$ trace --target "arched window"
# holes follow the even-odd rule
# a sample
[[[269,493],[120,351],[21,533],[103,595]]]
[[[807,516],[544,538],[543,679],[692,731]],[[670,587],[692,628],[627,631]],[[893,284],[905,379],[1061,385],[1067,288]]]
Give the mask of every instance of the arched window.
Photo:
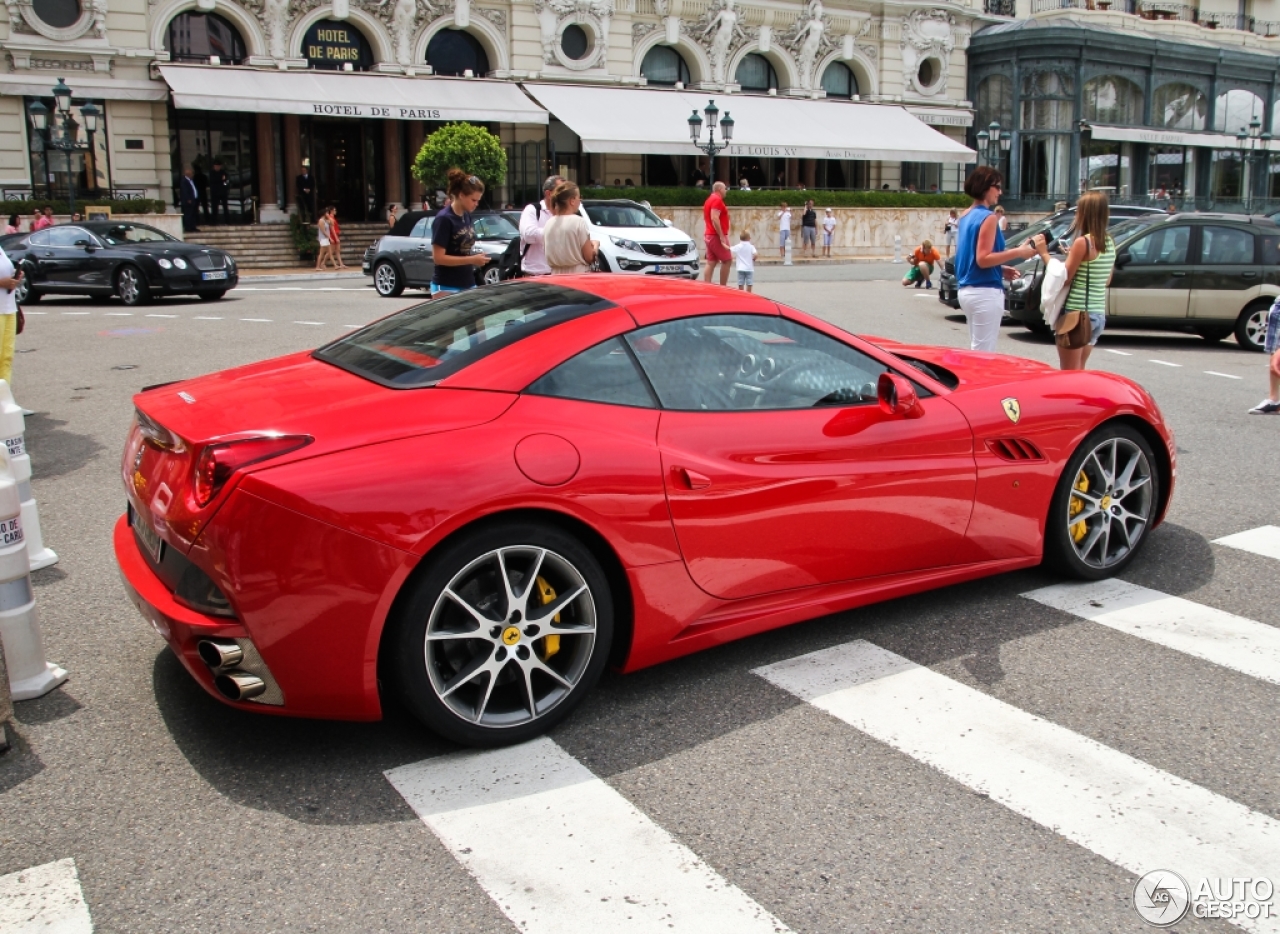
[[[1244,89],[1232,89],[1218,96],[1216,100],[1214,123],[1213,130],[1233,135],[1242,129],[1248,132],[1249,124],[1255,117],[1261,120],[1263,116],[1263,100],[1257,95]]]
[[[1140,87],[1129,79],[1114,75],[1106,75],[1093,78],[1085,82],[1083,89],[1083,118],[1094,123],[1131,126],[1143,124],[1144,95]]]
[[[1032,72],[1023,79],[1021,130],[1070,130],[1074,125],[1074,82],[1069,75],[1059,71],[1048,70]]]
[[[993,121],[1008,129],[1013,128],[1013,105],[1012,82],[1008,77],[1001,75],[990,75],[982,80],[978,86],[975,103],[975,125],[981,128],[986,127]]]
[[[365,71],[373,66],[373,54],[368,41],[359,30],[349,22],[330,20],[323,20],[313,24],[305,34],[302,45],[302,51],[312,69],[342,70],[349,63],[354,71]]]
[[[483,47],[475,37],[464,30],[445,28],[433,35],[426,50],[426,62],[432,66],[434,74],[446,76],[463,76],[468,69],[476,76],[486,76],[491,69],[487,55]]]
[[[1161,86],[1154,92],[1152,110],[1152,124],[1157,127],[1181,130],[1203,131],[1206,127],[1207,115],[1207,96],[1196,88],[1186,83],[1169,83]]]
[[[247,58],[245,44],[239,32],[230,22],[219,15],[195,12],[184,12],[174,17],[169,24],[167,46],[171,61],[209,63],[212,56],[217,56],[220,64],[242,64]]]
[[[649,85],[660,86],[673,86],[678,82],[688,86],[691,82],[689,69],[683,57],[674,49],[668,46],[656,45],[647,52],[641,64],[641,75],[646,78]]]
[[[757,53],[749,53],[742,60],[738,66],[735,75],[735,81],[745,91],[765,92],[778,87],[778,81],[776,73],[772,65],[766,57]]]
[[[828,97],[847,99],[859,94],[859,90],[856,78],[850,68],[842,62],[833,62],[827,67],[822,76],[821,87],[826,93]]]

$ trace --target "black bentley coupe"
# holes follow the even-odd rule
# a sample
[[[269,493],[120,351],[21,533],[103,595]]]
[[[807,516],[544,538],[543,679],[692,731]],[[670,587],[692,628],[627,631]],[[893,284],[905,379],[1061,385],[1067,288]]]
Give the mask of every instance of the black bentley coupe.
[[[24,276],[16,295],[19,304],[31,305],[47,294],[81,295],[104,300],[116,295],[127,306],[140,305],[160,296],[194,294],[205,300],[218,300],[239,282],[235,259],[221,250],[181,241],[155,228],[134,222],[116,221],[91,221],[74,224],[61,224],[13,237],[4,243],[5,252]]]

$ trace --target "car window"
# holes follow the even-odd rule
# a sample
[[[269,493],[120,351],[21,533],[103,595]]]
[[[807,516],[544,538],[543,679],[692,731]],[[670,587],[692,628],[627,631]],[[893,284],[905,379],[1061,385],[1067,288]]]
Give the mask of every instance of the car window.
[[[578,317],[613,306],[609,301],[574,289],[532,281],[467,291],[421,304],[380,320],[317,350],[312,356],[394,389],[429,386],[461,370],[477,360],[533,334]]]
[[[45,246],[49,245],[49,230],[41,230],[31,234],[28,240],[28,245],[35,246]]]
[[[875,403],[877,378],[889,368],[870,357],[823,334],[781,317],[725,314],[669,321],[632,332],[625,336],[665,409],[716,411],[754,409],[801,409],[819,406]]]
[[[625,202],[615,203],[604,202],[593,204],[584,204],[583,209],[591,223],[596,226],[617,227],[663,228],[667,225],[651,211],[638,204]]]
[[[118,245],[130,243],[150,243],[174,241],[174,238],[158,230],[129,224],[122,224],[110,227],[102,235],[103,239],[110,245]]]
[[[483,240],[508,240],[518,238],[519,230],[501,215],[486,215],[473,218],[473,224],[477,238]]]
[[[75,247],[77,240],[86,240],[92,243],[94,239],[82,228],[66,226],[57,226],[49,229],[49,245],[57,247]]]
[[[1127,248],[1133,265],[1181,264],[1186,262],[1190,231],[1189,226],[1166,226],[1151,232],[1130,244]]]
[[[620,338],[613,338],[583,352],[563,363],[530,385],[526,392],[534,394],[635,407],[655,407],[654,399],[630,352]]]
[[[1263,246],[1262,261],[1263,265],[1271,266],[1280,265],[1280,235],[1265,235],[1263,238]]]
[[[431,235],[431,229],[433,218],[429,216],[418,219],[408,236],[412,238],[425,239],[429,239]]]
[[[1201,263],[1212,265],[1253,265],[1255,256],[1254,237],[1252,233],[1235,228],[1211,226],[1201,227]]]

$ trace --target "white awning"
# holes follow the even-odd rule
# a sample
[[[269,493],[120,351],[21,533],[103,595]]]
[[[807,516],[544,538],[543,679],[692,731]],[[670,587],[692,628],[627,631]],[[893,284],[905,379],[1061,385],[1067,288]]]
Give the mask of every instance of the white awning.
[[[926,125],[901,107],[830,100],[807,100],[738,94],[728,95],[703,92],[525,83],[525,90],[581,138],[584,152],[634,154],[695,154],[686,123],[692,111],[700,113],[712,97],[721,113],[731,112],[735,125],[734,141],[724,154],[735,157],[767,157],[967,163],[975,161],[976,153]]]
[[[173,92],[174,106],[180,109],[236,111],[386,119],[491,122],[547,125],[549,116],[512,82],[481,79],[426,77],[406,77],[334,71],[269,71],[242,67],[163,64],[157,67]]]
[[[78,74],[73,76],[71,84],[77,99],[136,101],[164,101],[168,95],[167,90],[160,81],[114,79],[104,76]],[[52,97],[52,79],[43,76],[0,74],[0,95],[13,96]]]
[[[1236,136],[1224,134],[1215,134],[1130,126],[1113,126],[1093,125],[1091,131],[1092,139],[1108,141],[1148,143],[1154,145],[1180,147],[1204,147],[1222,150],[1241,150],[1241,145]],[[1272,141],[1266,148],[1280,152],[1280,141]],[[1261,149],[1264,145],[1259,141],[1256,145]]]

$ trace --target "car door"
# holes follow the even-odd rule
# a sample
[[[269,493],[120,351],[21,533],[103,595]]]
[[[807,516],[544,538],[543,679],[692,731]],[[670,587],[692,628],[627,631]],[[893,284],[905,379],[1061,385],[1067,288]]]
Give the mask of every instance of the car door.
[[[52,267],[54,255],[49,243],[49,231],[47,229],[34,232],[27,238],[25,253],[22,260],[32,285],[46,286],[49,282],[48,274]]]
[[[47,281],[61,291],[88,291],[90,285],[88,281],[94,257],[93,245],[97,242],[87,231],[78,227],[58,225],[48,229],[48,246],[42,253],[42,263],[47,261]]]
[[[885,413],[876,402],[876,380],[886,365],[846,344],[781,316],[724,314],[680,319],[632,331],[626,338],[663,406],[657,435],[668,502],[679,546],[692,577],[709,594],[728,599],[948,565],[961,562],[976,480],[972,434],[963,415],[945,399],[921,389],[923,417],[910,419]]]
[[[1183,319],[1187,316],[1194,266],[1192,258],[1194,228],[1188,224],[1162,225],[1132,241],[1122,248],[1108,294],[1107,314],[1109,318],[1158,318]]]
[[[1251,231],[1237,227],[1210,225],[1201,226],[1200,234],[1199,263],[1193,275],[1190,299],[1190,317],[1194,319],[1232,323],[1249,302],[1262,294],[1263,272],[1257,250],[1257,239]]]
[[[411,285],[425,285],[430,283],[434,273],[434,262],[431,239],[432,216],[424,216],[416,222],[407,237],[398,240],[395,249],[405,273],[407,282]]]

